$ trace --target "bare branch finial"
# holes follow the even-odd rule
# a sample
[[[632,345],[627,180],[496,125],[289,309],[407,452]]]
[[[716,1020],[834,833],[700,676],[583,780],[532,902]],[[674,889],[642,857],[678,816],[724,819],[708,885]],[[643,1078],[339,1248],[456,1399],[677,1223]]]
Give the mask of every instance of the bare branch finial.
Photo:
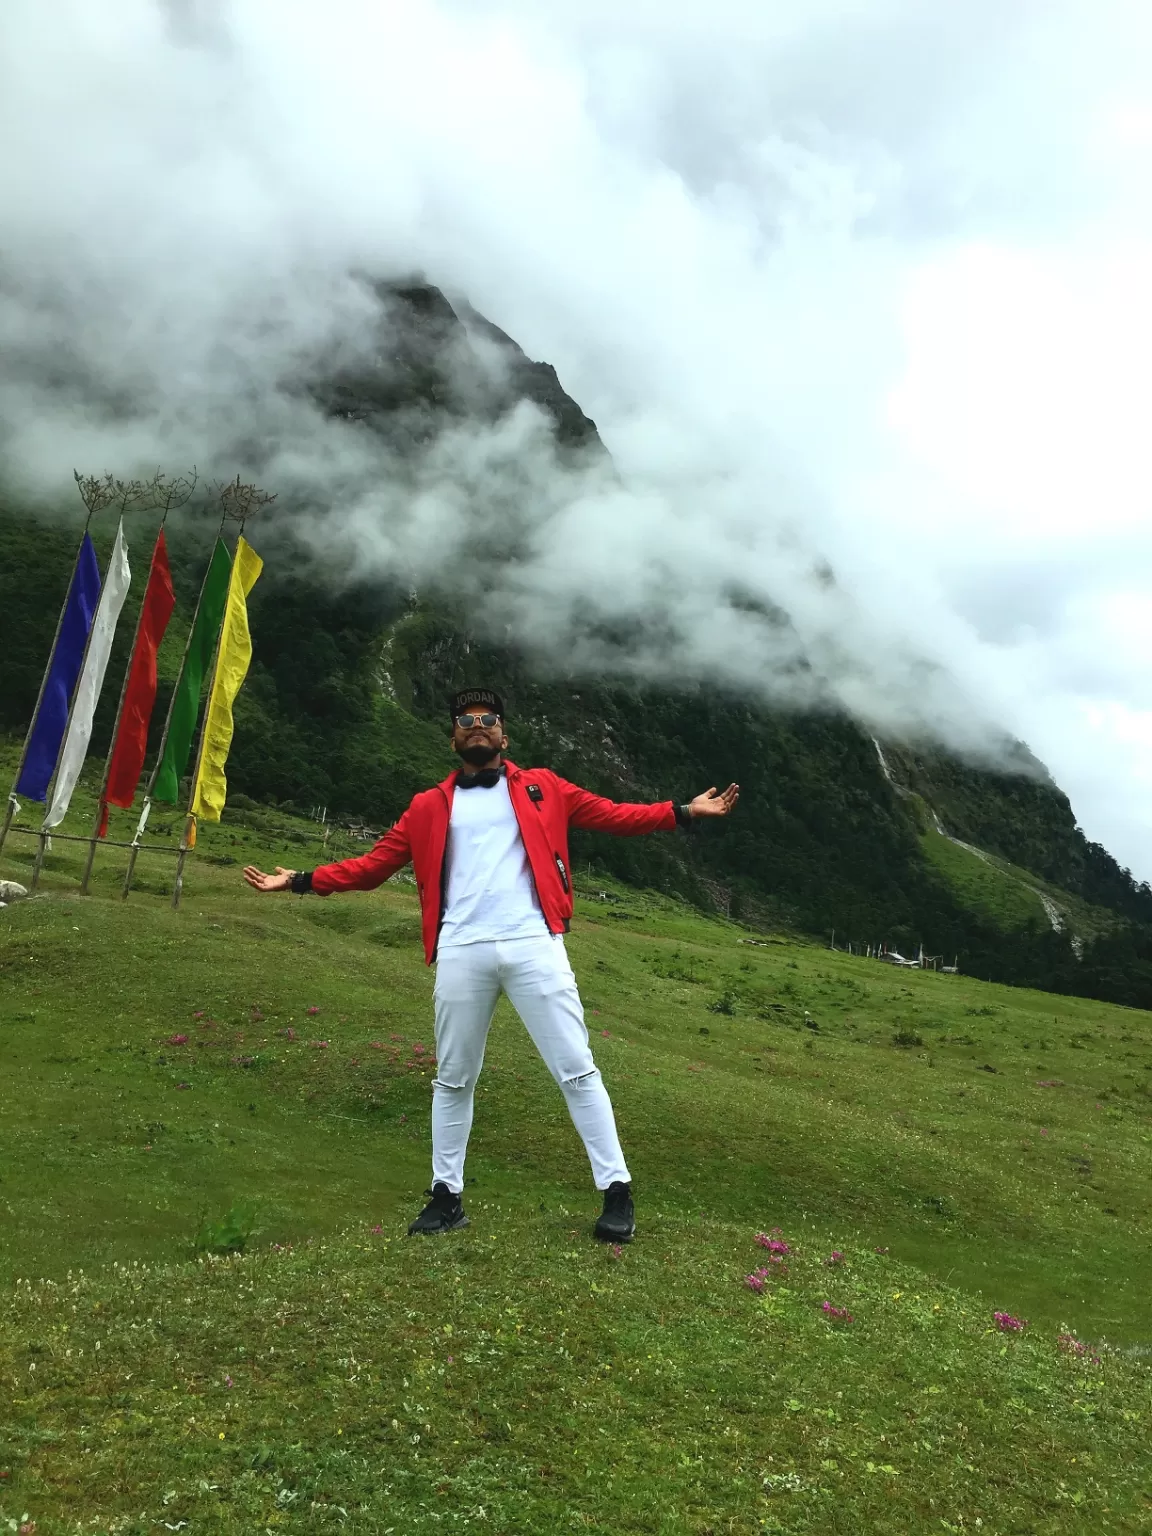
[[[111,474],[107,472],[101,477],[93,475],[83,476],[74,468],[73,475],[81,498],[88,512],[89,522],[95,514],[104,510],[116,500],[116,483]]]
[[[162,511],[161,527],[162,529],[170,512],[183,506],[192,498],[198,483],[198,470],[194,467],[186,474],[169,479],[159,467],[147,485],[149,506]]]
[[[225,483],[217,483],[217,495],[224,517],[238,522],[242,529],[247,520],[263,511],[276,500],[276,495],[266,492],[252,483],[243,483],[238,475],[235,480]]]

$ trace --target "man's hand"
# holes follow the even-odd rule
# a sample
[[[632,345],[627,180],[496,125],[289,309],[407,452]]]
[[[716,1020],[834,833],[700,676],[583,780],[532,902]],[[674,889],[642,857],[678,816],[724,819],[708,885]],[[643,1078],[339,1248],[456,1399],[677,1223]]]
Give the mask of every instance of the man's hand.
[[[715,786],[694,798],[688,805],[688,810],[691,817],[696,818],[727,816],[734,808],[739,798],[739,786],[733,783],[721,792]]]
[[[243,872],[245,881],[256,890],[263,892],[271,892],[289,890],[295,871],[278,866],[274,875],[266,874],[254,866],[246,866]]]

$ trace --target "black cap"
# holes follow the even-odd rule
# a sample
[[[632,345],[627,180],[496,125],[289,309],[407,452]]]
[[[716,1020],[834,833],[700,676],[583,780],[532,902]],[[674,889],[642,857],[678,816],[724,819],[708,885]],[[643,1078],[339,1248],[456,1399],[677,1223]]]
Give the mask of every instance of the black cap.
[[[493,690],[486,688],[467,688],[456,693],[451,702],[451,716],[454,721],[459,714],[479,709],[494,712],[503,720],[505,715],[503,699]]]

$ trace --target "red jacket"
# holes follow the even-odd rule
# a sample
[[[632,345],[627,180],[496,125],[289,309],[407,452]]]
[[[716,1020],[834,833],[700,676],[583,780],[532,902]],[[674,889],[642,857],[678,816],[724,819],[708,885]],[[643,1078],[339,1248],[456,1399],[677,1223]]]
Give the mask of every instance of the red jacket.
[[[566,932],[573,909],[567,827],[604,831],[626,836],[673,828],[677,821],[672,801],[653,804],[619,804],[573,785],[548,769],[524,770],[507,761],[508,788],[545,920],[551,933]],[[415,796],[402,816],[369,853],[317,868],[312,875],[312,890],[323,896],[337,891],[376,888],[411,861],[413,865],[421,903],[423,936],[427,963],[434,961],[442,915],[442,874],[455,782],[455,773],[436,786]]]

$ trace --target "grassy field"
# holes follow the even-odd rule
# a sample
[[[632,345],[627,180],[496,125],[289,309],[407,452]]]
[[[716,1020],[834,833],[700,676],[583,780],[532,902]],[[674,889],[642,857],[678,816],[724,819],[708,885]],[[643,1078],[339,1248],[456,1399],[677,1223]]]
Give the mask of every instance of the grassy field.
[[[433,1243],[403,1237],[428,1179],[431,979],[420,957],[413,887],[327,900],[256,897],[238,878],[244,861],[316,863],[315,828],[276,813],[250,812],[205,834],[178,913],[164,899],[172,858],[142,857],[143,889],[124,904],[115,896],[123,853],[102,852],[92,899],[76,896],[77,845],[55,844],[39,898],[0,913],[0,1531],[385,1532],[905,1533],[979,1530],[992,1536],[1152,1529],[1152,1299],[1146,1277],[1152,1217],[1152,1019],[1136,1011],[885,966],[702,917],[661,897],[601,886],[583,890],[569,945],[637,1184],[640,1233],[619,1255],[589,1238],[597,1203],[561,1100],[504,1003],[494,1028],[469,1162],[470,1230]],[[26,878],[31,847],[22,837],[0,856],[0,878]],[[195,1242],[225,1244],[230,1229],[250,1230],[242,1256],[197,1256]],[[994,1311],[1029,1320],[1023,1331],[998,1327]],[[777,1265],[756,1234],[788,1244]]]

